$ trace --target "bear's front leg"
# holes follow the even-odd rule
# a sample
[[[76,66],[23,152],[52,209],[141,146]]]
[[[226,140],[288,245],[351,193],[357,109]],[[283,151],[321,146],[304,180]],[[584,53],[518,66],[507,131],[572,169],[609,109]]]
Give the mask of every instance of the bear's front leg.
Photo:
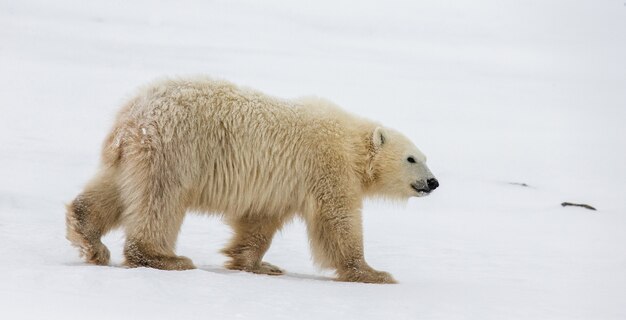
[[[255,213],[237,217],[232,217],[227,219],[227,221],[234,231],[234,236],[230,243],[222,252],[231,258],[225,265],[227,269],[245,271],[259,274],[276,275],[282,275],[284,272],[280,268],[262,260],[263,256],[270,246],[274,233],[282,226],[283,222],[279,215],[273,216],[261,213]]]
[[[323,267],[335,268],[339,281],[371,283],[397,283],[389,273],[375,270],[366,263],[364,257],[360,201],[336,195],[323,198],[316,211],[306,216],[309,236],[315,260]]]

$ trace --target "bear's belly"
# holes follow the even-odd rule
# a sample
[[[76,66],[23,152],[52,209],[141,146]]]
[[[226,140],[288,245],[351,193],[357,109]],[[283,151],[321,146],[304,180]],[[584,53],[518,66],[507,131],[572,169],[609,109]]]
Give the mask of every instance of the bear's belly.
[[[209,214],[217,214],[231,216],[238,216],[250,214],[273,215],[288,215],[302,211],[306,200],[306,187],[297,178],[295,174],[281,179],[244,175],[233,175],[226,172],[216,172],[208,176],[204,185],[199,188],[200,192],[195,195],[190,209]]]

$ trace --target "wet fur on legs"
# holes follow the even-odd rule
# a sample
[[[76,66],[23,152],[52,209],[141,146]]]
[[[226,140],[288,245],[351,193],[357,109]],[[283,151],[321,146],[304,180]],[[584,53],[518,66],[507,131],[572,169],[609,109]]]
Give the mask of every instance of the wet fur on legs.
[[[251,215],[249,214],[242,217],[237,217],[228,219],[228,223],[233,229],[234,235],[228,246],[221,251],[231,259],[225,265],[227,269],[235,270],[239,270],[261,274],[276,275],[282,275],[283,271],[278,267],[261,260],[271,244],[275,232],[281,228],[283,224],[283,220],[275,217],[266,217],[263,215]]]

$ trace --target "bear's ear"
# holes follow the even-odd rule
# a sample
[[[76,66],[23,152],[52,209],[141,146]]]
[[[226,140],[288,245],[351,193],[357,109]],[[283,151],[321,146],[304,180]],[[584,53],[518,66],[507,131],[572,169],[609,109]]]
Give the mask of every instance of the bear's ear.
[[[379,149],[385,144],[386,140],[386,133],[385,133],[383,128],[382,127],[378,127],[373,131],[372,138],[373,146],[375,150]]]

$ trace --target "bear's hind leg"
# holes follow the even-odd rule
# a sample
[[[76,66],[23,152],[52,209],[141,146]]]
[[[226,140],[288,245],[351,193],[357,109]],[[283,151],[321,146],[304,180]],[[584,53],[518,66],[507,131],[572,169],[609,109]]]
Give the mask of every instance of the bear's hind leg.
[[[174,251],[177,237],[184,218],[185,211],[181,209],[177,210],[169,209],[165,206],[150,206],[143,210],[129,214],[129,218],[127,222],[126,231],[127,237],[124,249],[125,261],[125,265],[129,267],[147,267],[165,270],[182,270],[195,269],[195,266],[189,258],[182,256],[177,256]]]
[[[174,251],[177,239],[186,211],[182,194],[178,188],[164,177],[148,176],[142,180],[131,177],[124,187],[130,192],[124,193],[128,207],[123,215],[126,234],[126,241],[124,249],[125,265],[129,267],[147,267],[165,270],[181,270],[196,269],[190,258],[176,255]]]
[[[229,245],[221,251],[232,259],[226,263],[225,268],[233,270],[240,270],[254,273],[272,275],[281,275],[285,272],[278,267],[266,262],[262,261],[263,256],[270,246],[273,236],[283,223],[279,218],[264,216],[257,216],[245,215],[247,216],[228,219],[228,223],[232,226],[235,234]]]
[[[87,186],[84,191],[73,200],[71,204],[67,205],[66,222],[67,229],[66,234],[67,239],[75,246],[79,248],[81,256],[89,263],[100,265],[107,265],[110,259],[110,255],[109,251],[101,241],[101,237],[114,228],[119,226],[121,213],[123,209],[118,190],[114,180],[113,169],[110,168],[103,171],[94,178]]]

